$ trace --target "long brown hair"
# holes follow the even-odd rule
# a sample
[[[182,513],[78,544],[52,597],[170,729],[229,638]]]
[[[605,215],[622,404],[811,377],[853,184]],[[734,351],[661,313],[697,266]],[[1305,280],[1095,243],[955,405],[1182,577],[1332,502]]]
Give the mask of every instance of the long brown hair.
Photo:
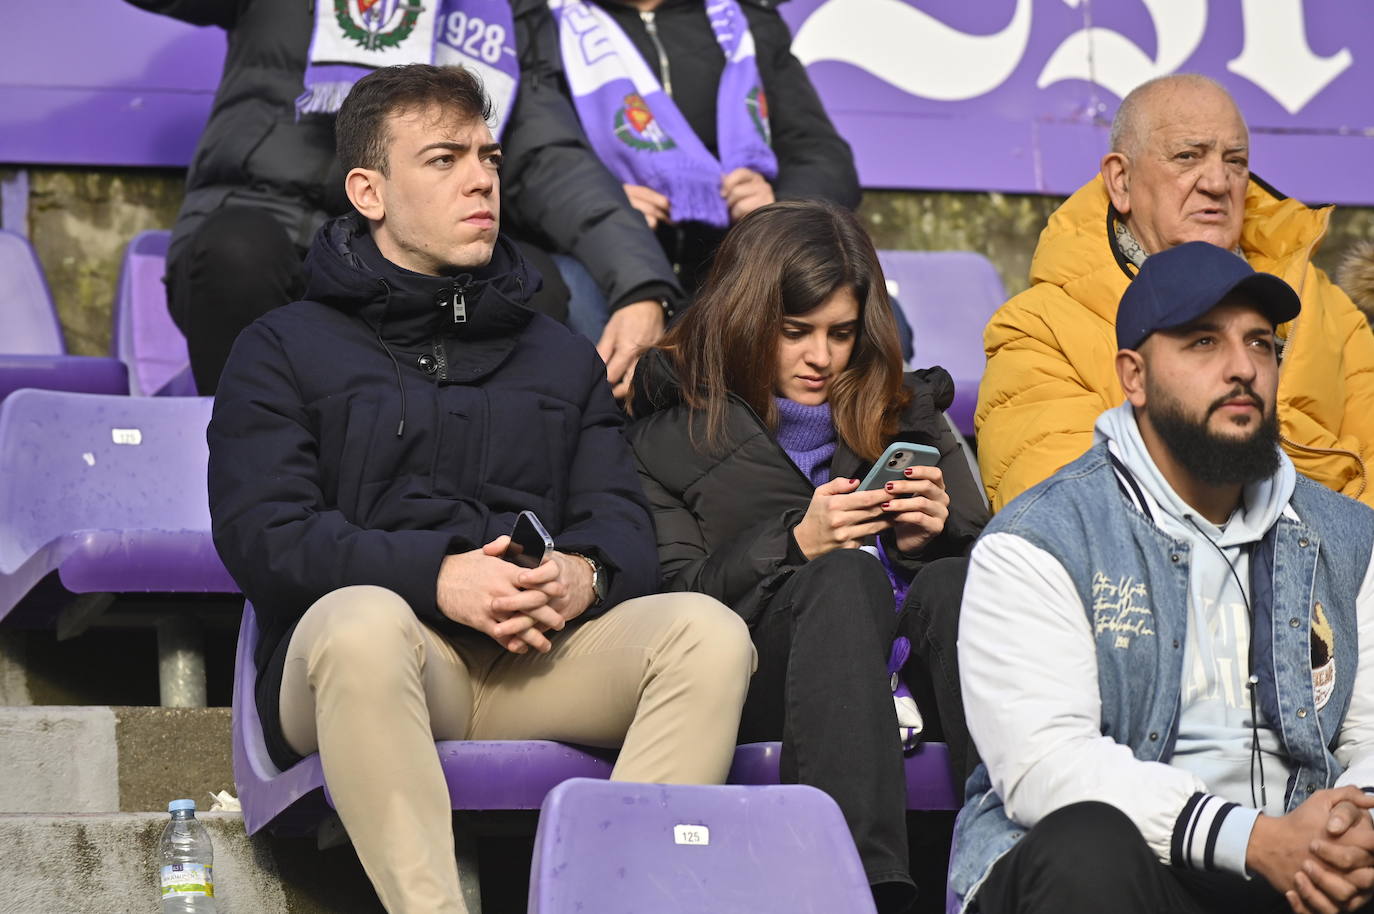
[[[805,315],[845,288],[852,290],[860,308],[859,328],[848,366],[835,380],[829,399],[838,435],[860,458],[876,460],[896,430],[899,415],[910,396],[903,384],[903,369],[896,326],[874,245],[852,212],[821,201],[788,201],[762,207],[744,218],[725,235],[699,297],[659,344],[676,370],[684,403],[705,413],[705,444],[714,451],[724,447],[727,399],[731,392],[746,401],[774,431],[778,420],[773,398],[777,368],[777,352],[785,316]]]

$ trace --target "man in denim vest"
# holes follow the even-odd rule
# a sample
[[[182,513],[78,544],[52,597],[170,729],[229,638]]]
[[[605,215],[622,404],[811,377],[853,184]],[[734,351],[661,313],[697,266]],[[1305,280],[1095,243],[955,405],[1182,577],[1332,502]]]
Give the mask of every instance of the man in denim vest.
[[[1288,285],[1220,247],[1193,241],[1150,257],[1120,301],[1115,365],[1127,402],[1099,416],[1091,450],[1012,502],[995,517],[972,554],[960,626],[959,656],[968,723],[984,762],[972,775],[957,829],[950,884],[967,909],[984,912],[1327,912],[1365,910],[1374,891],[1374,795],[1374,562],[1374,510],[1298,475],[1279,447],[1275,408],[1279,358],[1274,326],[1297,317],[1301,301]]]

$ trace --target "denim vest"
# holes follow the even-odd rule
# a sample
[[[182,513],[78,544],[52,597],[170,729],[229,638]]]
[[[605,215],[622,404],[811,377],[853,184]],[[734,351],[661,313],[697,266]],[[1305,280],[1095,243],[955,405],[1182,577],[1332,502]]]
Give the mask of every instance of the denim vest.
[[[1121,494],[1105,442],[1099,442],[1081,457],[1010,503],[986,528],[985,535],[1000,532],[1016,535],[1058,558],[1073,581],[1094,633],[1104,734],[1131,748],[1137,760],[1169,762],[1177,733],[1188,608],[1189,544],[1164,534]],[[1331,752],[1348,707],[1358,663],[1356,600],[1374,545],[1374,511],[1299,475],[1290,504],[1300,521],[1282,515],[1253,551],[1250,595],[1255,621],[1251,644],[1261,717],[1273,728],[1294,768],[1284,796],[1290,811],[1316,791],[1332,786],[1343,770]],[[965,903],[995,863],[1027,830],[1009,820],[982,764],[970,776],[956,827],[949,885]]]

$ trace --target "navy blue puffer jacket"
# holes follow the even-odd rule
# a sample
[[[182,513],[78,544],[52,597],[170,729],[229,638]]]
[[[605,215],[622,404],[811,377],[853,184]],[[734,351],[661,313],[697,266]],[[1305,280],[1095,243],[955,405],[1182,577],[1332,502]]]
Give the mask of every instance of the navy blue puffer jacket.
[[[294,625],[314,601],[337,588],[358,584],[382,585],[403,596],[422,620],[440,630],[453,625],[436,606],[436,582],[443,557],[479,547],[511,529],[518,511],[531,508],[540,517],[560,549],[595,556],[610,573],[607,606],[651,592],[658,582],[658,565],[652,523],[601,361],[591,344],[565,327],[522,306],[540,282],[503,236],[488,267],[454,277],[423,277],[384,261],[359,217],[347,215],[324,225],[307,260],[307,299],[270,312],[240,334],[226,366],[209,428],[209,495],[215,543],[226,566],[256,609],[260,624],[258,702],[274,758],[291,761],[278,727],[278,700],[284,653]],[[458,324],[447,306],[460,293],[467,318]]]

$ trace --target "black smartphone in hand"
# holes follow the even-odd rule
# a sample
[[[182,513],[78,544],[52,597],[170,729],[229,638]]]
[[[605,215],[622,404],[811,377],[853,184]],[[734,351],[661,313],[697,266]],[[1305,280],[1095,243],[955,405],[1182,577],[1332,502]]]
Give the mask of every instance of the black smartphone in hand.
[[[552,539],[535,514],[527,509],[519,514],[510,535],[511,539],[502,556],[504,560],[525,568],[535,568],[542,564],[555,547]]]

